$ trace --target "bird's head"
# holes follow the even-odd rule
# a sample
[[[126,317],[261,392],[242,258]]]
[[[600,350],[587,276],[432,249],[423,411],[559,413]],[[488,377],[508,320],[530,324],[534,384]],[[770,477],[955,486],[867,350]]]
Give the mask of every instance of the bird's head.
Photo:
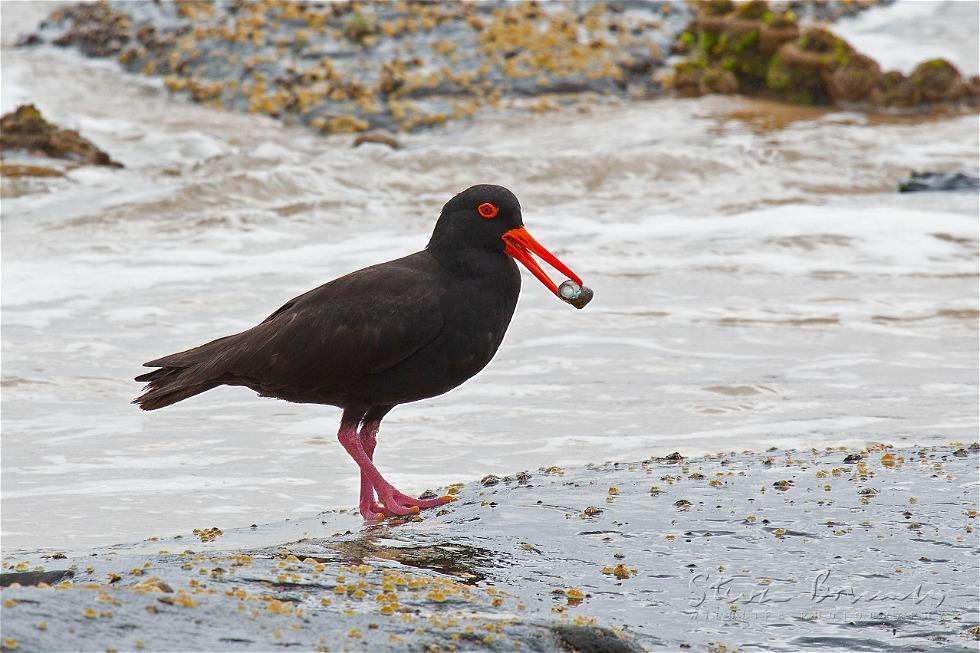
[[[591,299],[591,290],[583,289],[588,291],[588,298],[583,303],[572,300],[552,281],[531,254],[537,256],[573,281],[576,286],[581,287],[583,282],[574,272],[534,239],[524,227],[520,204],[516,196],[506,188],[496,185],[484,184],[470,187],[458,194],[445,204],[430,241],[429,248],[458,252],[463,249],[474,248],[502,253],[512,257],[521,263],[553,293],[559,298],[580,308]]]

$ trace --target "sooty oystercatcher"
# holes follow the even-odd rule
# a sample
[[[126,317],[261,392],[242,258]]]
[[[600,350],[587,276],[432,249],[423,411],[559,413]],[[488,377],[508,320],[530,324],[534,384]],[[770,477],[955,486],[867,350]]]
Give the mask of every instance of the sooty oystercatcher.
[[[295,402],[333,405],[344,409],[337,438],[361,469],[360,512],[368,519],[410,514],[451,501],[450,497],[417,499],[402,493],[384,479],[372,461],[380,421],[396,405],[440,395],[468,380],[488,364],[500,345],[513,314],[520,289],[520,273],[513,259],[521,262],[558,297],[581,309],[593,294],[572,271],[531,237],[524,227],[519,201],[508,189],[494,185],[476,185],[456,195],[443,208],[426,249],[408,256],[350,273],[290,300],[256,327],[143,364],[158,369],[135,378],[149,384],[135,401],[144,410],[156,410],[221,385],[245,386],[264,396]],[[531,252],[570,278],[559,289],[541,268]]]

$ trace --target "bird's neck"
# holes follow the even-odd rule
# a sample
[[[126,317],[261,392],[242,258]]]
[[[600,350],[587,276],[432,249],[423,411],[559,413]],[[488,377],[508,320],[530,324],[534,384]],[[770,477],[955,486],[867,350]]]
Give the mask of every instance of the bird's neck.
[[[445,269],[455,276],[479,277],[484,276],[506,275],[516,268],[515,262],[502,251],[498,251],[475,247],[452,248],[448,247],[440,247],[438,243],[430,243],[426,249],[439,263]]]

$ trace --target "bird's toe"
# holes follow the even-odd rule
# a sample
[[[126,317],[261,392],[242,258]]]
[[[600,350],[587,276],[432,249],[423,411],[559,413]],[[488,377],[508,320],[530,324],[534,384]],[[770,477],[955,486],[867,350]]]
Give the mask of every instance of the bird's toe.
[[[455,500],[454,497],[448,495],[429,499],[413,499],[413,503],[423,509],[427,509],[443,505]]]
[[[418,513],[419,507],[403,501],[395,492],[382,494],[380,498],[385,512],[389,516],[405,516]]]
[[[385,513],[384,506],[374,501],[362,501],[359,507],[359,510],[365,520],[370,521],[378,521],[382,520],[387,516]]]

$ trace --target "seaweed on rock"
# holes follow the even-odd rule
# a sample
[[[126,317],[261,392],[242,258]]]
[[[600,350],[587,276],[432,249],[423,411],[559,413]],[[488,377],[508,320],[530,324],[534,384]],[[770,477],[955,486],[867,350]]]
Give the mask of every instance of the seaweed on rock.
[[[21,151],[30,155],[61,159],[87,164],[114,167],[123,167],[120,163],[112,160],[110,156],[74,130],[62,129],[46,121],[39,110],[32,104],[20,105],[16,110],[0,117],[0,151]],[[60,176],[62,172],[32,165],[12,164],[4,162],[2,169],[4,176]]]
[[[37,32],[21,42],[26,46],[45,42],[76,47],[89,56],[116,58],[129,71],[161,77],[170,91],[211,106],[271,115],[287,122],[305,124],[326,133],[412,130],[470,116],[485,107],[498,107],[503,98],[548,98],[559,95],[568,102],[600,96],[646,97],[660,93],[660,81],[650,72],[664,61],[662,55],[692,15],[687,5],[658,0],[625,11],[623,5],[583,3],[452,2],[329,3],[265,0],[253,2],[206,3],[194,2],[109,2],[72,4],[54,11]],[[550,110],[559,105],[549,100],[530,104],[531,111]]]
[[[701,5],[699,13],[675,45],[675,51],[688,54],[688,59],[674,66],[673,88],[681,95],[694,96],[712,93],[755,95],[807,105],[844,104],[874,109],[924,109],[935,106],[980,105],[980,78],[965,79],[952,63],[942,59],[923,62],[907,77],[898,72],[884,72],[873,59],[856,51],[851,45],[828,29],[818,26],[802,28],[792,10],[776,15],[764,0],[735,4],[726,0],[716,0]]]

